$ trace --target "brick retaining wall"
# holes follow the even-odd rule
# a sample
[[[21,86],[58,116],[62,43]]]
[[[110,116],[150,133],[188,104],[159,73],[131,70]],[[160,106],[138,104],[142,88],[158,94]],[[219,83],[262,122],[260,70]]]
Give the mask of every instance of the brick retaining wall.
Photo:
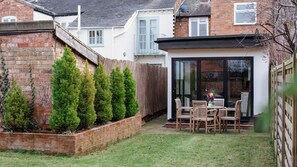
[[[85,154],[91,151],[101,149],[107,146],[107,145],[132,136],[140,132],[142,124],[142,119],[140,114],[137,114],[136,116],[124,119],[123,120],[108,124],[75,134],[55,134],[33,133],[20,133],[0,132],[0,150],[22,150],[37,151],[42,152],[46,154],[55,154],[78,155]]]

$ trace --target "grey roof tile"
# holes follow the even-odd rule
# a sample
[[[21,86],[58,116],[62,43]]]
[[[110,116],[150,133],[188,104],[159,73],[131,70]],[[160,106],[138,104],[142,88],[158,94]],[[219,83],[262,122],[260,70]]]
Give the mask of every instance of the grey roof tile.
[[[77,6],[81,4],[81,11],[83,12],[81,16],[81,27],[102,27],[123,26],[136,10],[149,9],[156,9],[173,8],[176,0],[38,0],[38,2],[32,2],[45,8],[59,15],[70,15],[77,12]],[[70,24],[71,27],[77,27],[77,20]]]
[[[182,5],[185,7],[185,10],[183,10],[180,8],[177,10],[176,15],[179,16],[189,17],[194,16],[210,16],[211,14],[211,10],[210,1],[209,4],[207,0],[185,0]]]

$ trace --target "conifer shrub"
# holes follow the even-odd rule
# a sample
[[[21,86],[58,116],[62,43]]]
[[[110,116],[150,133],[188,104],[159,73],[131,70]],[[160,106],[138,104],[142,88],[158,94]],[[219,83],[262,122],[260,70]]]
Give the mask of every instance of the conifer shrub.
[[[122,72],[121,72],[119,67],[116,67],[118,68],[112,70],[111,75],[111,83],[112,101],[113,117],[114,118],[111,120],[116,121],[123,119],[125,116],[126,111],[125,102],[125,93],[124,76]]]
[[[30,110],[28,102],[21,88],[22,87],[20,87],[16,85],[16,81],[13,80],[11,89],[6,93],[4,101],[5,114],[4,115],[4,125],[8,128],[14,131],[23,131],[27,130],[28,127],[32,116]]]
[[[78,116],[80,119],[79,129],[89,128],[92,124],[93,125],[96,120],[96,113],[94,107],[94,102],[96,90],[95,87],[95,83],[93,77],[90,73],[88,66],[88,62],[86,60],[84,70],[84,74],[81,79],[81,83],[79,99],[78,110]]]
[[[97,121],[96,119],[97,124],[105,124],[112,119],[113,115],[112,110],[112,103],[111,105],[112,96],[110,84],[110,79],[104,68],[104,65],[101,63],[99,63],[99,65],[96,69],[94,74],[95,86],[96,90],[95,100],[94,104],[97,117]]]
[[[55,130],[56,132],[73,131],[76,129],[79,124],[80,120],[77,114],[77,110],[80,90],[81,80],[81,75],[79,70],[76,66],[76,61],[74,55],[70,49],[67,46],[64,50],[64,54],[61,58],[57,60],[53,66],[52,83],[51,81],[52,87],[53,109],[51,113],[49,122],[51,129]]]
[[[125,101],[126,111],[125,118],[133,116],[138,112],[139,108],[138,101],[137,102],[135,95],[136,97],[136,82],[133,77],[131,70],[127,67],[126,67],[123,72],[124,74],[125,94]]]

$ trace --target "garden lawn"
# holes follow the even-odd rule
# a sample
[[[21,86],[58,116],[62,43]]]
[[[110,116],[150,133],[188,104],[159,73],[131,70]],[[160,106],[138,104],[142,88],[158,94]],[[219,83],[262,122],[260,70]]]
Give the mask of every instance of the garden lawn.
[[[166,167],[179,166],[224,167],[268,167],[275,166],[274,156],[269,134],[260,134],[247,131],[239,134],[228,133],[226,134],[211,134],[195,133],[193,134],[189,132],[177,134],[153,134],[143,133],[132,138],[120,142],[110,146],[106,150],[98,151],[86,156],[73,157],[61,156],[48,156],[34,153],[20,152],[0,152],[0,166],[7,166],[16,167],[21,166],[28,167],[39,166],[37,167],[47,166],[76,167],[83,166],[87,167],[96,166],[108,167],[125,166],[129,167],[136,166],[146,167],[147,166]]]

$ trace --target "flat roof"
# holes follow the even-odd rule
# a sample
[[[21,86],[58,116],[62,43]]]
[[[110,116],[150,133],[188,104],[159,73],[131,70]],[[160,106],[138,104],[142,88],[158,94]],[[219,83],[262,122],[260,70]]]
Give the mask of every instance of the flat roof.
[[[236,48],[257,47],[262,47],[262,46],[259,40],[259,36],[255,34],[240,34],[238,35],[230,35],[210,36],[188,37],[184,37],[162,38],[158,38],[155,42],[159,44],[159,49],[166,51],[170,49],[193,49],[214,48]]]

